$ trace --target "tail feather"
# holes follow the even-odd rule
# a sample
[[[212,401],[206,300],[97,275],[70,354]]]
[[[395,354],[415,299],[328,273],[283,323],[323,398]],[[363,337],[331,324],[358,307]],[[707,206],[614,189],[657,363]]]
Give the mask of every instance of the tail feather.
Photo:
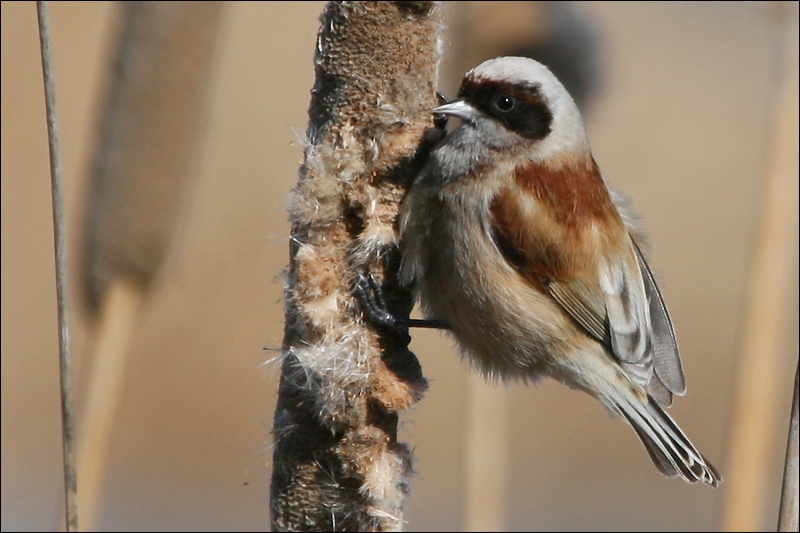
[[[717,470],[703,457],[676,423],[661,408],[653,399],[649,397],[649,403],[643,404],[634,399],[616,402],[617,409],[631,425],[644,445],[656,467],[667,477],[680,477],[690,483],[702,482],[712,487],[717,487],[722,480]]]
[[[641,429],[640,425],[625,414],[625,417],[640,439],[644,444],[645,448],[654,464],[662,474],[668,477],[675,477],[678,475],[679,465],[667,455],[647,433]]]

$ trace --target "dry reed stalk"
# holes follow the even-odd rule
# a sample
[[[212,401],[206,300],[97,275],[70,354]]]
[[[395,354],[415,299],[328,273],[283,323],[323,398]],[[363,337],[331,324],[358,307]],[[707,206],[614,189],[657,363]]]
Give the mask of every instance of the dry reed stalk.
[[[104,482],[112,451],[112,443],[115,425],[121,402],[127,359],[144,294],[139,285],[120,277],[113,281],[105,292],[94,333],[93,343],[92,364],[79,432],[78,463],[78,477],[80,484],[81,517],[79,523],[80,531],[96,531],[102,503]]]
[[[200,140],[215,46],[222,16],[222,2],[123,2],[121,32],[117,46],[90,183],[81,260],[82,290],[92,319],[94,348],[87,397],[79,430],[78,474],[81,484],[81,530],[90,531],[96,528],[111,450],[111,441],[123,391],[126,361],[142,302],[163,264],[192,172]]]
[[[71,351],[70,340],[69,300],[64,199],[60,154],[59,135],[56,108],[54,72],[51,47],[52,42],[49,26],[49,2],[38,1],[37,8],[48,136],[51,181],[55,260],[59,349],[59,366],[65,505],[65,529],[70,532],[77,530],[78,518],[77,489],[74,444],[74,412]]]
[[[304,160],[288,209],[291,224],[290,261],[285,290],[286,321],[279,395],[273,425],[274,447],[271,504],[272,529],[278,531],[400,531],[411,468],[411,451],[397,440],[398,414],[417,403],[427,386],[418,362],[400,338],[376,331],[363,320],[352,291],[357,274],[371,271],[380,282],[391,307],[407,314],[412,306],[411,295],[395,282],[399,259],[395,222],[400,201],[429,149],[440,53],[441,9],[437,2],[329,2],[322,14],[315,57],[316,81],[312,90]]]
[[[760,229],[753,254],[752,270],[744,322],[737,380],[731,415],[731,429],[721,527],[723,531],[757,531],[763,527],[768,486],[768,465],[778,431],[776,396],[774,392],[783,382],[780,370],[780,350],[784,332],[791,327],[786,319],[791,293],[787,289],[796,273],[792,256],[797,251],[798,203],[798,148],[800,144],[798,114],[798,23],[796,2],[775,2],[770,6],[777,21],[779,82],[772,111],[770,139],[766,160]]]

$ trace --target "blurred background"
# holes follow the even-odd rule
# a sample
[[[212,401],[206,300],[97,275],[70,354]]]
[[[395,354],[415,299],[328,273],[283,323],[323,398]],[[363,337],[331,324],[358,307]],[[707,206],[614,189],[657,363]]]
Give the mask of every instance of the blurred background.
[[[497,527],[511,531],[550,530],[709,531],[719,529],[728,475],[736,390],[742,378],[736,367],[752,334],[750,307],[762,291],[752,285],[764,247],[769,175],[786,155],[776,148],[775,124],[788,113],[796,125],[797,107],[781,108],[787,20],[797,22],[797,3],[712,2],[702,3],[620,2],[452,2],[445,5],[446,37],[440,89],[452,99],[464,72],[484,59],[503,54],[529,54],[550,65],[573,93],[583,111],[594,156],[610,184],[630,196],[652,241],[651,261],[676,327],[688,383],[688,395],[677,399],[670,413],[727,480],[717,491],[660,476],[633,432],[589,397],[547,380],[535,386],[479,387],[447,337],[435,332],[415,331],[412,346],[431,385],[425,398],[401,419],[400,438],[414,449],[416,471],[405,517],[408,532],[468,529],[465,436],[472,426],[469,394],[498,398],[505,451],[504,510]],[[198,127],[202,132],[187,184],[182,188],[166,257],[135,316],[97,520],[98,528],[108,530],[264,530],[269,526],[270,434],[279,370],[270,360],[283,337],[282,273],[288,261],[286,200],[302,158],[301,142],[314,74],[312,60],[322,2],[230,2],[223,9]],[[53,241],[46,130],[35,3],[2,1],[2,530],[52,530],[61,527],[63,499]],[[94,314],[81,300],[82,254],[92,189],[89,184],[121,21],[119,5],[113,2],[54,2],[50,8],[66,197],[78,424],[87,401]],[[776,279],[779,297],[765,303],[779,318],[770,338],[774,385],[767,391],[775,424],[765,426],[764,502],[757,529],[774,531],[798,343],[797,186],[789,202],[788,245],[780,244],[785,278]],[[797,152],[788,152],[795,179]],[[788,44],[796,59],[797,37]]]

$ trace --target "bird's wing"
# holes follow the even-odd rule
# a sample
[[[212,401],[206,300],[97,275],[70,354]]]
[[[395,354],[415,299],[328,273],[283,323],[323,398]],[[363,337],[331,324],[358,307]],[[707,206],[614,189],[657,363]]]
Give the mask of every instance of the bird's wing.
[[[639,243],[643,237],[637,232],[635,221],[638,217],[633,213],[630,207],[630,201],[620,191],[610,190],[612,199],[625,224],[628,229],[640,269],[642,273],[645,290],[649,302],[652,337],[653,362],[657,379],[652,380],[649,386],[656,391],[650,393],[655,399],[659,397],[657,389],[662,389],[661,396],[669,399],[657,402],[662,406],[670,406],[672,394],[683,395],[686,389],[686,385],[675,335],[671,320],[655,279],[647,263]]]
[[[674,394],[683,395],[686,390],[686,384],[673,325],[667,309],[653,275],[638,244],[631,238],[643,278],[646,293],[649,304],[650,317],[652,332],[652,357],[656,375],[667,390]]]
[[[501,197],[492,206],[489,228],[492,238],[505,258],[528,282],[546,292],[589,334],[603,344],[613,353],[632,380],[646,388],[648,392],[660,405],[667,406],[672,403],[672,393],[682,394],[685,388],[672,326],[651,272],[635,242],[630,238],[630,253],[627,258],[612,262],[600,262],[596,277],[570,276],[567,269],[559,269],[558,252],[552,247],[537,241],[536,234],[519,229],[536,227],[536,220],[520,221],[520,217],[534,217],[534,212],[515,202],[512,196]],[[514,210],[512,217],[509,210]]]
[[[633,250],[628,250],[631,254],[620,254],[600,259],[598,267],[599,286],[605,306],[610,334],[612,351],[630,378],[648,389],[654,377],[652,358],[652,338],[649,314],[649,304],[639,265],[633,254]],[[668,404],[672,399],[656,383],[655,393],[659,396],[658,401],[665,400]]]
[[[672,404],[673,394],[681,395],[685,394],[686,386],[673,326],[666,307],[653,275],[638,245],[631,236],[629,241],[636,258],[635,262],[621,261],[600,266],[600,285],[604,299],[612,351],[633,380],[645,386],[647,391],[659,405],[667,407]]]

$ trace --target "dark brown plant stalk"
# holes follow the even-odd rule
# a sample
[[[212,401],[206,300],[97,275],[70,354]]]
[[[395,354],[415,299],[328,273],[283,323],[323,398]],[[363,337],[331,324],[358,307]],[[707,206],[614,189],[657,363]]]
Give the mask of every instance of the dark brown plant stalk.
[[[441,8],[437,2],[329,2],[322,14],[315,55],[316,81],[311,93],[304,159],[289,205],[291,228],[290,263],[285,290],[286,318],[279,397],[274,419],[274,449],[271,500],[272,529],[276,531],[396,531],[402,529],[403,507],[409,488],[411,453],[407,446],[397,441],[398,414],[416,404],[427,387],[418,362],[400,336],[378,331],[364,320],[352,288],[357,275],[371,272],[382,285],[385,298],[393,309],[408,313],[412,306],[411,295],[395,281],[399,260],[395,222],[400,200],[420,167],[435,135],[430,111],[437,103],[435,94],[441,46]]]

